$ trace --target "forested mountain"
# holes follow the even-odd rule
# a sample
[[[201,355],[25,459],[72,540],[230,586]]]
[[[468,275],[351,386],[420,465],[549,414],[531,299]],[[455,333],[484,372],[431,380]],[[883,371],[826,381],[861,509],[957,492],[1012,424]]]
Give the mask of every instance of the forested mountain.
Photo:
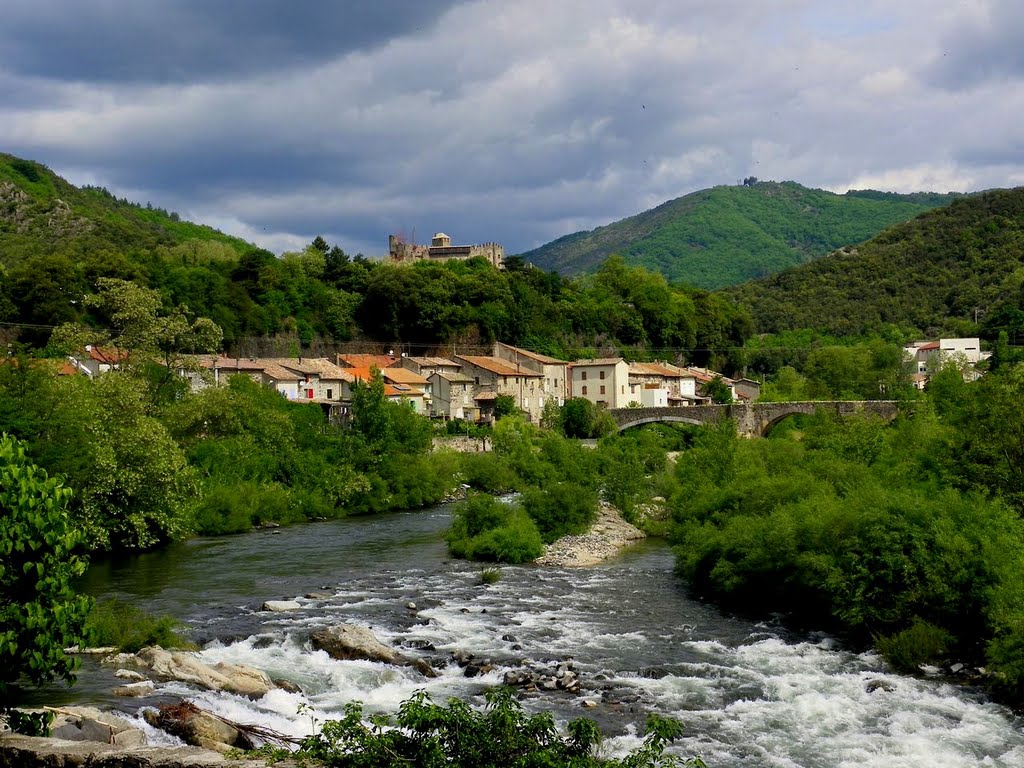
[[[618,253],[629,263],[663,274],[666,278],[709,289],[725,287],[772,274],[874,236],[890,225],[908,220],[925,211],[950,203],[958,195],[925,193],[903,195],[866,190],[836,194],[790,182],[759,182],[750,178],[741,186],[721,186],[692,193],[665,203],[653,209],[594,230],[568,235],[521,256],[539,267],[570,275],[593,272],[609,254]]]
[[[328,353],[341,342],[362,341],[405,345],[407,350],[488,345],[498,339],[564,357],[628,349],[633,356],[690,354],[696,363],[722,362],[723,351],[742,346],[749,326],[746,314],[722,297],[703,291],[670,286],[663,277],[612,259],[587,279],[574,280],[536,269],[513,257],[500,273],[482,259],[436,264],[394,265],[351,256],[318,237],[305,250],[279,256],[213,230],[180,221],[176,215],[117,200],[102,189],[78,189],[37,163],[0,155],[0,334],[4,343],[19,341],[39,348],[46,344],[53,326],[73,321],[102,326],[111,320],[86,302],[101,278],[121,278],[159,291],[166,311],[185,305],[192,315],[210,318],[223,329],[226,351],[245,355],[268,354]]]
[[[810,329],[842,336],[891,331],[896,335],[980,334],[994,340],[1005,329],[1011,341],[1024,339],[1024,188],[992,191],[970,196],[891,228],[867,242],[773,276],[729,289],[725,294],[749,309],[758,331],[765,333]]]

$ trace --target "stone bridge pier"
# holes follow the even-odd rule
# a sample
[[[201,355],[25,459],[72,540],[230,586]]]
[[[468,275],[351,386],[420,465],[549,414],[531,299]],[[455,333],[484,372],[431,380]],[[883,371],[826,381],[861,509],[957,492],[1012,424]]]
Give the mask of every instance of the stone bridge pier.
[[[609,411],[615,420],[619,431],[650,423],[685,423],[697,425],[707,425],[730,419],[735,423],[738,434],[744,437],[763,437],[781,420],[791,415],[808,414],[824,411],[841,416],[860,414],[872,414],[887,420],[894,419],[898,412],[898,401],[808,401],[796,402],[708,405],[656,408],[636,408],[614,409]]]

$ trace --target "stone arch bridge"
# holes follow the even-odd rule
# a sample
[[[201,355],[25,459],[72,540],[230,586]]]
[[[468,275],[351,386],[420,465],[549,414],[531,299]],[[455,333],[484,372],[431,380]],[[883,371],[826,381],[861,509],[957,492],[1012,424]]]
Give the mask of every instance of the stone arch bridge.
[[[791,415],[808,414],[824,411],[841,416],[860,414],[872,414],[887,420],[894,419],[898,412],[898,401],[807,401],[796,402],[708,405],[654,408],[631,408],[613,409],[609,411],[618,426],[619,431],[649,423],[662,422],[686,423],[701,426],[729,419],[733,420],[741,437],[763,437],[781,420]]]

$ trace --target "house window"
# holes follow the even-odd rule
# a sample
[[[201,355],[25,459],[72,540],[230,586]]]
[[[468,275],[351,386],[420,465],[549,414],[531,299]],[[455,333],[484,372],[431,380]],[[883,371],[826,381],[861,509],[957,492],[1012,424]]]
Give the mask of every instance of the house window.
[[[480,382],[480,380],[479,376],[475,376],[477,377],[474,377],[475,385],[479,386]]]
[[[587,370],[586,372],[585,370],[581,372],[581,380],[587,380]]]
[[[624,394],[625,389],[623,384],[621,387],[621,393]]]
[[[600,394],[602,395],[606,394],[605,387],[606,386],[602,385],[600,387]]]
[[[586,396],[587,394],[587,386],[584,385],[581,391],[582,395]]]
[[[329,387],[326,391],[326,395],[327,399],[332,399],[333,397],[333,390]]]
[[[605,378],[605,371],[603,370],[602,369],[599,373],[599,378],[602,380],[606,379]]]

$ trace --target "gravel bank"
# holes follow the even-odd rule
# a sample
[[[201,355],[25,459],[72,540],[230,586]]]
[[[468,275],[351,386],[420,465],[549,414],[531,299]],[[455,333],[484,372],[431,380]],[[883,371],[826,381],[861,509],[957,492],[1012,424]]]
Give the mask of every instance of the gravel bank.
[[[602,502],[599,510],[598,519],[586,534],[564,536],[545,548],[544,554],[535,561],[536,565],[559,567],[584,567],[598,564],[618,554],[623,548],[636,541],[645,538],[646,534],[623,519],[617,509],[609,504]]]

